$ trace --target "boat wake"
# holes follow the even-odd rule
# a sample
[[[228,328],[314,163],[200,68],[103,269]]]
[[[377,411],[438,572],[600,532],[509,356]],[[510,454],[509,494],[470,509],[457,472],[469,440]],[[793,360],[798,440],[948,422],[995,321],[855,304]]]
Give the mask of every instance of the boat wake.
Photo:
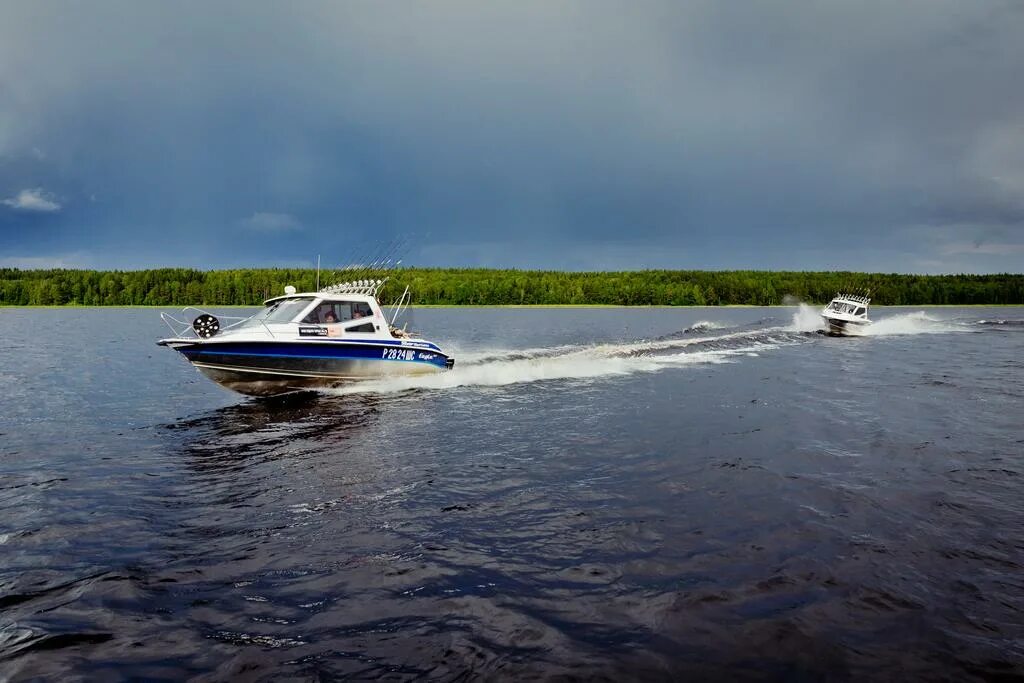
[[[689,328],[688,328],[687,332],[707,331],[710,330],[726,329],[730,326],[725,323],[710,321],[699,321]]]
[[[971,331],[971,327],[963,323],[939,318],[922,311],[885,315],[874,319],[873,323],[858,330],[857,336],[883,337],[888,336],[926,334],[939,334]],[[793,317],[792,329],[805,332],[825,332],[826,326],[821,316],[820,308],[806,304],[800,304],[798,310]]]
[[[770,318],[746,327],[727,327],[701,322],[682,331],[651,340],[600,344],[572,345],[519,349],[489,349],[466,352],[453,349],[458,362],[453,370],[437,374],[384,378],[321,391],[337,395],[396,393],[415,389],[438,390],[466,387],[494,387],[551,380],[582,380],[658,372],[669,368],[734,363],[745,357],[756,357],[769,350],[811,342],[826,329],[818,307],[801,303],[788,325],[772,325],[774,320]],[[885,317],[868,326],[864,336],[882,337],[886,336],[969,331],[971,326],[932,317],[922,311]]]
[[[975,322],[974,324],[981,326],[996,326],[1019,327],[1024,327],[1024,320],[1018,319],[993,319],[991,320],[983,319]]]
[[[715,335],[694,335],[704,330],[689,329],[676,336],[635,342],[582,345],[565,345],[547,348],[515,349],[494,349],[469,353],[454,351],[458,362],[453,370],[439,374],[384,378],[323,391],[340,395],[401,392],[413,389],[449,389],[468,386],[493,387],[549,380],[584,380],[656,372],[670,368],[731,363],[743,357],[756,357],[764,352],[784,346],[808,342],[807,336],[789,327],[759,327],[751,329],[740,329]]]
[[[864,336],[883,336],[929,334],[938,334],[971,331],[967,325],[935,317],[922,311],[900,314],[878,318],[864,330]]]

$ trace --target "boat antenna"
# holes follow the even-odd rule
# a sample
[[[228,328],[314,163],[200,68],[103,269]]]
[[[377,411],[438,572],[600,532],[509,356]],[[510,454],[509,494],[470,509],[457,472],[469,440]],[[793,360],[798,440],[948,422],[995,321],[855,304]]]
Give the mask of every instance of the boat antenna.
[[[320,271],[320,267],[321,257],[318,253],[317,260],[316,286],[314,291],[319,291]]]
[[[359,282],[367,278],[372,281],[379,279],[382,285],[387,279],[386,274],[393,269],[397,268],[403,261],[396,256],[405,249],[409,239],[408,236],[399,235],[389,241],[370,248],[358,256],[349,264],[340,266],[333,274],[333,279],[337,280],[340,273],[346,282]],[[318,276],[317,290],[320,291]],[[324,289],[334,288],[333,284]]]

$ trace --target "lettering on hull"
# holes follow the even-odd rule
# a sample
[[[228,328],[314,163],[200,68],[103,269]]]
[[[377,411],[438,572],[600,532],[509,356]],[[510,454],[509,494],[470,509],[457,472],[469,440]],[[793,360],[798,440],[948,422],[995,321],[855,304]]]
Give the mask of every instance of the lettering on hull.
[[[412,349],[399,349],[391,348],[382,350],[382,359],[389,360],[402,360],[411,361],[416,360],[416,351]]]

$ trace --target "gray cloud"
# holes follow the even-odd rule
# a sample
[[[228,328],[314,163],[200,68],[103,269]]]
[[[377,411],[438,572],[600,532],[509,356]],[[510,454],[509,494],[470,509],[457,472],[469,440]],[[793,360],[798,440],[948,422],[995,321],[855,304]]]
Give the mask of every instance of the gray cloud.
[[[8,196],[26,186],[53,187],[63,197],[104,196],[101,203],[78,202],[35,233],[66,250],[80,248],[81,226],[136,257],[151,243],[155,257],[183,238],[209,259],[229,245],[254,260],[295,259],[413,230],[431,232],[433,244],[419,256],[431,262],[568,266],[615,261],[616,267],[677,266],[905,269],[916,259],[926,271],[965,266],[944,244],[974,243],[979,234],[1000,230],[999,244],[1024,244],[1024,91],[1017,82],[1024,71],[1024,10],[1013,3],[910,0],[902,3],[626,3],[622,2],[353,4],[307,2],[296,8],[260,3],[145,5],[134,3],[24,3],[0,9],[0,190]],[[284,206],[303,219],[303,244],[279,229],[265,231],[262,242],[236,246],[232,227],[255,206]],[[1021,269],[1024,259],[1011,248],[1006,255],[974,253],[971,269]],[[3,235],[0,248],[43,247]]]

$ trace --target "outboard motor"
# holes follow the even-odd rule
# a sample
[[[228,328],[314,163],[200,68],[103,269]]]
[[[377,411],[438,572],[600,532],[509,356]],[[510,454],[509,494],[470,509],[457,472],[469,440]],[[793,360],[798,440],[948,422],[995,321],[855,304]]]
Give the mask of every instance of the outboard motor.
[[[195,332],[200,338],[207,339],[213,337],[219,332],[220,328],[219,320],[215,316],[204,313],[193,320],[192,326]]]

